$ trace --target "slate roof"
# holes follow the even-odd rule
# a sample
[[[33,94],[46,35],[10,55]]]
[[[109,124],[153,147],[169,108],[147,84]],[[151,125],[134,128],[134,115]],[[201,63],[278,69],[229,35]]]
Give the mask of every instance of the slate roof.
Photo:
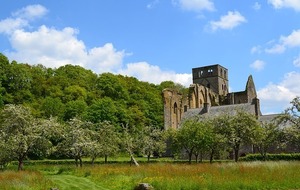
[[[255,105],[250,103],[245,103],[243,104],[224,105],[222,106],[214,106],[209,108],[209,112],[205,113],[205,108],[203,107],[194,109],[190,109],[185,112],[184,112],[182,120],[183,121],[190,118],[201,115],[202,116],[209,118],[217,117],[224,114],[235,115],[238,111],[242,111],[255,115]],[[270,114],[268,115],[260,115],[258,119],[260,122],[267,123],[274,121],[274,119],[282,114]],[[283,128],[291,125],[291,123],[287,122],[285,123],[281,123],[279,126]]]
[[[282,114],[271,114],[267,115],[263,115],[259,117],[259,121],[262,122],[268,122],[272,121],[277,117],[281,115]]]
[[[234,115],[238,112],[236,111],[243,111],[255,115],[255,105],[250,103],[246,103],[242,104],[225,105],[221,106],[214,106],[209,108],[209,112],[207,113],[204,112],[204,108],[202,107],[203,108],[189,109],[186,113],[185,111],[182,119],[184,120],[198,115],[202,115],[206,117],[216,117],[225,114]]]

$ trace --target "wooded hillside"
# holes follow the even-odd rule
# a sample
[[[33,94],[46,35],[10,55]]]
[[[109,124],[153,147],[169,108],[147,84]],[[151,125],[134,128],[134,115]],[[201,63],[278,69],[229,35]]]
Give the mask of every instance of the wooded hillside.
[[[167,87],[174,87],[179,85],[169,81],[163,82],[159,85],[155,85],[137,80],[136,78],[108,73],[96,74],[91,71],[78,66],[70,65],[66,65],[55,69],[47,68],[41,64],[37,65],[33,65],[21,63],[14,61],[10,62],[4,55],[0,53],[0,107],[6,104],[22,104],[31,108],[34,116],[44,118],[57,117],[62,121],[67,121],[75,117],[88,121],[94,122],[109,121],[116,124],[128,124],[132,126],[150,126],[163,127],[163,103],[161,95],[162,90]]]

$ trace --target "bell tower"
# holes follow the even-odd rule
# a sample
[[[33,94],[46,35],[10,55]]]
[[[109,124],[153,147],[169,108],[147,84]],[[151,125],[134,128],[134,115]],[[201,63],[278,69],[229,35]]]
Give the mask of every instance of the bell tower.
[[[217,94],[222,96],[226,96],[227,95],[229,91],[228,90],[229,86],[228,85],[228,70],[224,67],[220,65],[216,64],[217,65],[213,65],[195,68],[192,69],[193,80],[193,84],[199,84],[211,89],[211,90]]]

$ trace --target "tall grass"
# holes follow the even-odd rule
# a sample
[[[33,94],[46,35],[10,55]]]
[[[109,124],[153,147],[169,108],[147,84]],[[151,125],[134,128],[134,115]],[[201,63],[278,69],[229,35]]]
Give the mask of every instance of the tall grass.
[[[133,189],[136,184],[141,183],[149,183],[157,190],[171,190],[216,189],[296,189],[300,189],[300,162],[253,162],[251,163],[232,163],[198,164],[186,165],[188,164],[175,164],[165,163],[147,164],[140,167],[130,167],[126,165],[117,165],[99,166],[92,168],[79,169],[75,171],[75,175],[84,176],[88,170],[88,172],[91,179],[98,182],[103,187],[110,189]]]
[[[3,190],[12,190],[10,189],[19,190],[44,190],[49,189],[53,185],[52,181],[44,177],[40,172],[36,171],[22,171],[18,172],[14,171],[3,171],[5,172],[0,172],[0,189]]]
[[[0,189],[20,189],[24,190],[31,189],[50,189],[50,187],[59,187],[62,189],[85,189],[89,186],[91,189],[132,190],[138,183],[149,183],[157,190],[194,190],[204,189],[208,190],[237,189],[300,189],[300,162],[278,161],[280,162],[266,162],[220,163],[208,164],[210,163],[194,164],[172,163],[166,162],[150,163],[148,164],[144,163],[139,167],[131,166],[130,168],[129,164],[115,164],[88,166],[82,168],[78,168],[68,165],[34,165],[30,166],[30,171],[15,172],[9,171],[0,172]]]

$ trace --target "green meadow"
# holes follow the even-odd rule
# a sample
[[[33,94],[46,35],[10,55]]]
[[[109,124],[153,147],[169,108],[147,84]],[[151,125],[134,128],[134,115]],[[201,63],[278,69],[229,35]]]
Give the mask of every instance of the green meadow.
[[[300,189],[300,162],[295,161],[291,162],[285,161],[279,161],[277,162],[245,162],[235,163],[231,162],[225,163],[215,163],[211,164],[207,163],[192,164],[165,162],[149,163],[143,163],[138,167],[123,163],[89,165],[77,169],[75,166],[66,164],[62,165],[47,165],[39,164],[27,166],[25,171],[17,172],[14,168],[0,172],[0,190],[43,190],[55,187],[61,190],[75,190],[79,189],[100,190],[112,190],[117,189],[132,190],[138,183],[149,183],[157,190],[194,190],[205,189],[209,190],[222,189],[288,189]]]

